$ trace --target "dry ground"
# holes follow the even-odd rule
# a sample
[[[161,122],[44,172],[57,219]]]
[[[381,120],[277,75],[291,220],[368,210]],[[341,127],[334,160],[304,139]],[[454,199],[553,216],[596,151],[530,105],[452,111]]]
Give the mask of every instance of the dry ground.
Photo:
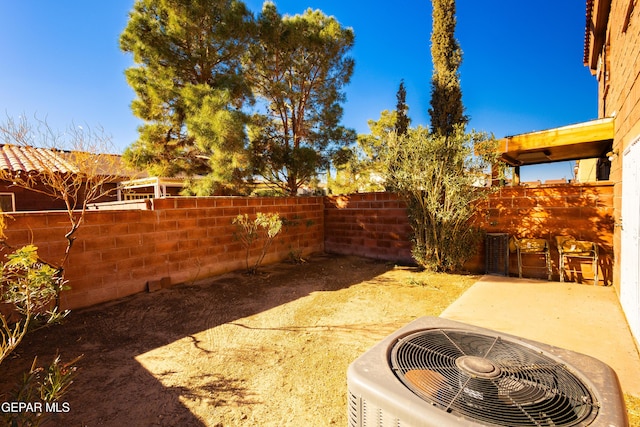
[[[54,415],[51,425],[81,426],[313,426],[346,425],[346,369],[353,360],[391,332],[420,316],[437,315],[471,285],[478,277],[437,275],[357,257],[338,257],[325,255],[312,258],[303,264],[280,264],[264,267],[258,275],[251,276],[240,272],[221,276],[199,283],[176,286],[153,293],[136,295],[116,302],[73,312],[64,324],[37,332],[27,338],[14,357],[0,367],[0,390],[27,368],[36,353],[41,361],[50,361],[57,349],[66,361],[83,354],[76,380],[63,400],[69,404],[69,413]]]

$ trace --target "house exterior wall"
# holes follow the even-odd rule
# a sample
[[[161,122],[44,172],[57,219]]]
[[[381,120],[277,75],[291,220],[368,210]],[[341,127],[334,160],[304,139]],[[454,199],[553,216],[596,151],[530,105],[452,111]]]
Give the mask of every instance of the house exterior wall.
[[[613,272],[613,284],[620,292],[621,229],[622,183],[623,154],[630,144],[640,136],[640,6],[629,0],[598,0],[594,6],[596,8],[602,3],[610,2],[610,10],[605,33],[598,36],[604,39],[602,51],[592,53],[600,58],[600,69],[591,69],[598,81],[598,105],[599,117],[615,117],[615,132],[612,150],[617,153],[611,164],[610,180],[614,183],[614,220],[616,225],[613,236],[614,259]]]
[[[599,114],[603,117],[615,116],[615,130],[613,150],[617,155],[612,163],[611,178],[615,183],[614,194],[614,217],[616,225],[614,235],[614,282],[631,329],[636,339],[640,341],[640,285],[637,281],[637,275],[630,274],[630,269],[637,269],[638,259],[631,259],[630,254],[636,254],[638,235],[630,236],[631,230],[638,230],[637,215],[623,212],[623,196],[639,189],[624,188],[628,185],[636,185],[629,181],[623,183],[623,176],[631,177],[638,173],[637,168],[634,172],[632,163],[625,164],[625,160],[631,161],[638,156],[636,151],[640,149],[640,65],[640,7],[635,0],[611,0],[604,45],[600,56],[606,72],[597,74],[599,87]],[[635,240],[635,244],[625,247],[631,240]],[[629,150],[634,150],[634,155],[627,155]],[[624,242],[622,232],[628,233]],[[623,271],[627,271],[627,275],[623,277]]]
[[[14,185],[7,181],[0,181],[0,194],[13,194],[15,202],[15,211],[19,212],[24,211],[66,210],[65,202],[61,199],[50,196],[46,194],[47,190],[42,184],[34,184],[34,190],[28,189]],[[107,202],[116,200],[117,196],[115,190],[116,184],[108,184],[113,190],[110,194],[95,201],[96,202]]]
[[[64,202],[61,200],[57,200],[49,196],[30,190],[12,185],[6,182],[0,182],[0,194],[13,194],[15,203],[15,211],[29,211],[52,210],[65,209]]]

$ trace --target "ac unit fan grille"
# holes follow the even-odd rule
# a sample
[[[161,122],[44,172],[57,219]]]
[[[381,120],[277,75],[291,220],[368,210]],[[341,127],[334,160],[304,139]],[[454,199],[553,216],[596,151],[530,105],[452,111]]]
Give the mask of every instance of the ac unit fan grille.
[[[520,426],[566,426],[587,425],[597,416],[598,404],[588,387],[561,362],[545,355],[541,351],[504,338],[456,329],[435,329],[416,332],[400,339],[393,345],[390,363],[395,374],[413,393],[443,410],[492,425],[515,427]]]

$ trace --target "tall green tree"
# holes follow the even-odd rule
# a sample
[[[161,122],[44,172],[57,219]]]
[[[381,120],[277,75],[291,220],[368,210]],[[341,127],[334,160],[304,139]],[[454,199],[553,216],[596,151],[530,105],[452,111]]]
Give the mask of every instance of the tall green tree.
[[[423,267],[438,271],[453,271],[461,268],[477,249],[479,233],[472,223],[475,202],[487,194],[484,182],[488,165],[492,164],[495,150],[492,136],[477,132],[465,133],[467,118],[464,114],[458,69],[462,58],[461,50],[454,36],[455,28],[455,0],[433,0],[432,56],[434,69],[432,78],[431,121],[431,129],[422,128],[410,129],[403,135],[391,135],[396,139],[387,144],[386,159],[388,181],[393,189],[402,195],[407,204],[413,233],[413,244],[412,253],[416,261]]]
[[[399,86],[396,96],[397,101],[396,106],[396,111],[397,115],[395,128],[397,135],[405,135],[407,132],[410,124],[410,120],[408,116],[408,112],[409,108],[406,102],[406,90],[404,80],[402,80]]]
[[[350,81],[354,68],[354,60],[347,55],[354,43],[353,29],[342,27],[335,18],[327,16],[320,11],[309,9],[300,15],[281,17],[273,3],[266,2],[257,20],[258,34],[257,41],[251,46],[246,71],[255,94],[265,101],[265,111],[256,114],[249,134],[255,171],[274,187],[289,194],[294,194],[321,170],[327,168],[331,153],[340,147],[348,145],[355,140],[355,132],[340,125],[343,110],[341,104],[345,99],[343,88]]]
[[[246,163],[246,118],[241,109],[244,102],[251,96],[243,77],[241,59],[251,38],[252,15],[241,1],[234,0],[136,0],[130,13],[127,25],[120,37],[121,50],[133,54],[134,66],[125,71],[127,81],[137,95],[131,106],[134,114],[145,122],[139,129],[139,139],[125,151],[125,159],[135,166],[145,168],[155,175],[173,176],[179,173],[209,175],[211,184],[232,181],[234,177],[244,175],[243,167]]]
[[[392,136],[397,133],[398,114],[397,111],[382,110],[378,120],[368,120],[368,126],[370,131],[369,134],[362,134],[358,136],[357,144],[362,158],[367,162],[373,163],[369,168],[381,174],[385,171],[383,163],[383,154],[389,144],[396,140]]]
[[[432,8],[433,26],[431,40],[431,51],[433,66],[433,71],[431,83],[431,97],[429,113],[431,118],[431,132],[442,135],[449,135],[454,133],[458,124],[466,125],[468,118],[464,113],[459,74],[459,69],[462,59],[462,51],[455,37],[456,17],[456,5],[455,0],[432,0]]]
[[[341,193],[345,194],[362,191],[384,191],[387,179],[387,167],[384,154],[387,149],[387,145],[395,140],[394,136],[397,132],[397,111],[383,110],[378,121],[374,120],[368,120],[369,134],[358,134],[357,143],[350,147],[344,147],[336,152],[332,157],[332,163],[336,171],[335,178],[328,180],[329,190],[333,193]]]

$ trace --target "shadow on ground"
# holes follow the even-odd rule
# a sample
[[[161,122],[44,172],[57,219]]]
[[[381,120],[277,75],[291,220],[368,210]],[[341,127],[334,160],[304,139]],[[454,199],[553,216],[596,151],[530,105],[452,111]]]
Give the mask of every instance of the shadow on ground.
[[[82,355],[76,380],[63,400],[69,403],[70,412],[53,416],[52,425],[82,425],[101,426],[144,425],[203,426],[208,424],[193,414],[183,402],[191,400],[207,399],[208,404],[218,407],[229,405],[247,405],[259,403],[260,398],[241,379],[230,376],[223,371],[202,373],[198,379],[198,387],[164,386],[161,379],[176,374],[174,369],[152,375],[136,358],[155,349],[186,338],[200,358],[213,350],[199,342],[198,334],[226,323],[243,327],[242,319],[271,309],[318,291],[336,291],[370,279],[393,268],[391,264],[358,258],[324,255],[315,257],[305,264],[279,264],[265,267],[258,275],[250,276],[240,272],[224,275],[194,284],[176,286],[153,293],[136,295],[114,302],[72,312],[64,324],[39,331],[27,337],[13,357],[5,361],[0,368],[0,393],[4,392],[29,368],[35,354],[42,364],[49,362],[58,351],[65,361]],[[302,281],[306,286],[297,286]]]

